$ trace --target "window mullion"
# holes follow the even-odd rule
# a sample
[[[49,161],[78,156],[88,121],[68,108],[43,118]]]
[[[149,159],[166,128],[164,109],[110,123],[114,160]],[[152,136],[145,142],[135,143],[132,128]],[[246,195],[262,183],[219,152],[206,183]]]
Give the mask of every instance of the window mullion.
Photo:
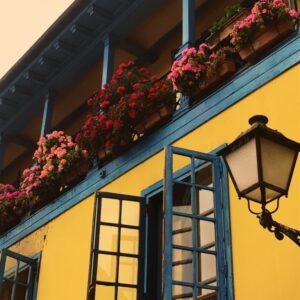
[[[120,204],[119,210],[118,225],[118,233],[117,250],[116,267],[116,277],[115,296],[115,300],[118,300],[118,293],[119,279],[120,257],[120,253],[121,235],[121,227],[122,209],[122,205],[123,201],[121,199]]]
[[[195,183],[196,182],[195,175],[195,170],[194,157],[191,157],[191,181],[192,185],[191,196],[192,212],[193,216],[192,221],[192,234],[193,256],[193,280],[194,284],[193,291],[193,299],[196,300],[198,295],[198,292],[197,285],[199,281],[198,262],[198,258],[197,251],[196,251],[198,243],[197,234],[197,220],[195,217],[197,214],[196,192]]]

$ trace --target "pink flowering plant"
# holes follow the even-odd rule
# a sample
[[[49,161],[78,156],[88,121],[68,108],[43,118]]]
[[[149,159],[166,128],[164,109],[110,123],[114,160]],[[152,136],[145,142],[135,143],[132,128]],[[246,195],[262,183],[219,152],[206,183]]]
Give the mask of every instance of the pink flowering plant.
[[[198,48],[188,48],[183,51],[180,59],[174,61],[169,74],[168,78],[172,81],[174,90],[181,92],[186,95],[190,96],[190,91],[191,91],[198,87],[199,83],[205,80],[205,76],[207,67],[207,62],[209,61],[209,57],[211,53],[207,45],[203,43]]]
[[[33,158],[35,163],[41,166],[41,171],[40,178],[42,179],[46,177],[57,178],[69,175],[71,170],[76,172],[80,172],[83,165],[89,164],[89,157],[88,153],[86,149],[82,149],[76,142],[74,142],[72,137],[66,134],[62,131],[54,131],[51,133],[46,135],[45,137],[41,137],[37,144],[38,148],[35,152]],[[78,169],[74,169],[75,165]]]
[[[288,8],[286,4],[283,0],[260,0],[254,4],[250,14],[244,19],[237,22],[234,26],[233,30],[231,34],[231,43],[237,48],[241,48],[251,41],[254,35],[261,29],[266,27],[277,22],[284,20],[290,20],[296,23],[299,19],[298,13],[296,10]]]
[[[20,189],[26,193],[31,198],[34,205],[44,201],[45,202],[56,197],[63,188],[68,177],[80,174],[81,175],[83,171],[87,172],[90,162],[87,150],[81,148],[78,144],[74,142],[72,137],[66,134],[62,131],[54,131],[41,138],[38,142],[38,147],[34,154],[33,159],[35,164],[31,167],[24,170],[22,176],[20,185]]]
[[[156,111],[161,107],[165,105],[174,106],[176,101],[170,80],[166,79],[159,80],[156,76],[152,76],[146,68],[137,66],[132,60],[127,63],[119,66],[113,76],[111,81],[98,91],[88,100],[88,104],[93,106],[96,110],[95,115],[88,115],[84,124],[76,137],[76,142],[90,147],[93,153],[97,152],[99,149],[103,149],[107,152],[117,153],[124,146],[132,142],[135,131],[135,126],[148,115]]]
[[[0,230],[6,228],[4,227],[14,222],[20,217],[26,213],[29,209],[29,199],[26,193],[18,190],[10,184],[0,184],[0,224],[1,228]]]

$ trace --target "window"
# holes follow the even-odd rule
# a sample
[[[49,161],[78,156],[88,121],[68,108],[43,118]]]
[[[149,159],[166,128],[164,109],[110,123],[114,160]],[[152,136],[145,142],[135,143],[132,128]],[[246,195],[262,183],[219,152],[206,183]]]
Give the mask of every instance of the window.
[[[94,223],[92,247],[88,297],[89,300],[131,300],[142,299],[143,271],[143,249],[144,243],[143,239],[145,214],[144,213],[144,199],[140,197],[107,193],[99,193],[96,198],[94,217]]]
[[[36,288],[37,274],[39,258],[29,258],[20,254],[11,251],[7,249],[3,249],[1,254],[0,271],[0,296],[1,300],[31,300],[35,299],[35,292]]]
[[[221,165],[219,157],[179,148],[167,147],[166,154],[164,209],[164,230],[165,234],[164,241],[164,299],[168,300],[177,299],[189,299],[193,300],[200,299],[221,300],[226,299],[226,278],[225,273],[226,267],[224,227],[224,219],[222,214]],[[174,165],[181,163],[187,166],[178,172],[174,174]]]
[[[218,300],[233,299],[231,288],[231,270],[227,263],[230,259],[230,237],[228,238],[229,229],[226,217],[228,206],[224,201],[227,190],[227,183],[221,175],[223,165],[219,157],[173,147],[167,147],[164,187],[161,181],[142,193],[146,198],[106,193],[100,193],[96,196],[92,245],[88,300],[139,300],[143,299],[160,300]],[[180,170],[175,172],[175,168]]]

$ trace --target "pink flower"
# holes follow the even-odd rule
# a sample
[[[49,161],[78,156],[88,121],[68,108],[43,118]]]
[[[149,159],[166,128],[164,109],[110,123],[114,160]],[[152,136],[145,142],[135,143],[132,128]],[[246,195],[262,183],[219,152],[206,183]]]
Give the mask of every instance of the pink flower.
[[[298,17],[298,12],[296,10],[292,9],[290,9],[289,12],[288,12],[291,17],[296,17],[294,18]]]
[[[66,159],[62,159],[60,162],[61,165],[65,165],[67,162],[67,160]]]

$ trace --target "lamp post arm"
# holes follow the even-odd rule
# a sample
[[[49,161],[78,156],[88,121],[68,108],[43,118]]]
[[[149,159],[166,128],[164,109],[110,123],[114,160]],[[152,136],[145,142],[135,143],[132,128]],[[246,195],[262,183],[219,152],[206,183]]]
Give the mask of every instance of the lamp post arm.
[[[284,235],[291,239],[291,240],[299,246],[300,246],[300,231],[279,223],[273,220],[271,213],[267,210],[265,210],[256,217],[258,217],[263,228],[268,229],[270,232],[274,232],[275,237],[279,240],[282,240],[284,237]]]

